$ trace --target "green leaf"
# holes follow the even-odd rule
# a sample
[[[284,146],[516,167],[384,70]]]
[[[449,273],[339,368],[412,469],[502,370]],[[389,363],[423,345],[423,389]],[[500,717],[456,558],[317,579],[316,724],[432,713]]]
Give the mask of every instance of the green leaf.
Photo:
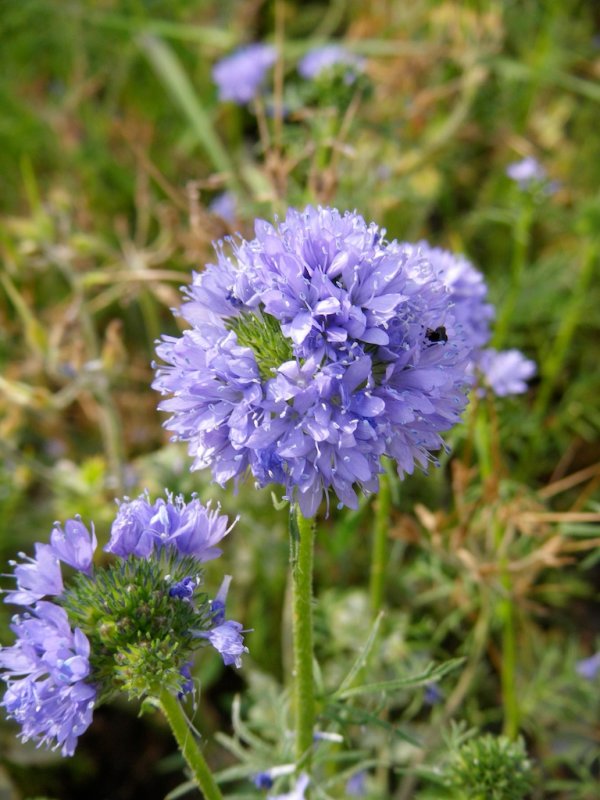
[[[336,697],[350,688],[358,674],[365,665],[375,643],[384,614],[381,611],[377,616],[374,622],[366,642],[345,678],[340,685],[336,693]]]
[[[159,77],[185,116],[197,140],[201,144],[216,170],[225,173],[228,181],[234,188],[238,187],[234,165],[213,127],[212,121],[200,102],[189,78],[172,49],[163,41],[147,32],[137,37],[137,41],[153,66]]]
[[[465,658],[455,658],[436,667],[432,664],[423,672],[417,675],[413,676],[368,684],[343,690],[338,690],[333,696],[334,700],[347,699],[354,696],[383,692],[383,693],[416,686],[439,680],[445,675],[457,668],[464,663]]]

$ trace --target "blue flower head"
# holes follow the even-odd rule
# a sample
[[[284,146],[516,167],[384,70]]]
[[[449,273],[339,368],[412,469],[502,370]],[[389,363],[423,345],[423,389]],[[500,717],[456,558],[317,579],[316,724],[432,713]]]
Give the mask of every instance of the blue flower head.
[[[215,197],[209,206],[209,210],[214,214],[222,218],[225,222],[234,223],[237,215],[237,200],[235,195],[230,191],[225,191]]]
[[[13,646],[0,648],[0,668],[7,686],[2,703],[8,715],[20,724],[22,741],[33,740],[53,748],[60,748],[63,756],[73,755],[78,738],[90,725],[97,694],[97,688],[87,680],[90,674],[90,642],[80,629],[71,627],[66,611],[52,602],[39,601],[25,612],[14,617],[11,628],[18,638]]]
[[[587,658],[579,660],[576,664],[576,670],[579,675],[587,680],[594,681],[600,670],[600,652],[598,652]]]
[[[218,89],[219,101],[230,101],[239,105],[245,105],[256,97],[265,79],[267,71],[272,67],[276,60],[276,50],[272,45],[257,43],[242,47],[216,63],[213,69],[213,77]]]
[[[511,163],[506,169],[507,176],[518,184],[519,188],[523,189],[527,189],[533,184],[541,184],[546,178],[546,172],[542,165],[534,158],[529,156],[517,162]]]
[[[303,78],[313,80],[336,67],[345,67],[344,78],[346,83],[351,84],[356,80],[356,76],[364,71],[364,59],[352,53],[342,46],[337,44],[328,44],[310,51],[299,61],[298,72]]]
[[[431,452],[443,447],[442,433],[459,421],[470,380],[466,372],[473,344],[455,316],[451,295],[428,258],[415,247],[387,241],[377,225],[366,223],[359,213],[309,207],[301,212],[292,209],[275,225],[258,220],[253,241],[237,240],[217,246],[217,262],[195,276],[179,314],[191,325],[179,338],[165,336],[157,349],[161,362],[153,386],[168,397],[159,407],[171,415],[166,424],[176,439],[187,440],[193,469],[209,467],[220,485],[251,472],[258,485],[283,484],[289,499],[298,502],[305,517],[314,515],[323,497],[333,493],[342,505],[357,508],[357,490],[376,492],[382,455],[396,460],[400,475],[436,461]],[[450,332],[444,341],[433,341],[429,332],[442,329]]]
[[[349,777],[345,788],[347,797],[362,797],[366,795],[366,772],[362,770]]]
[[[48,544],[36,543],[34,559],[23,556],[24,563],[13,563],[16,588],[6,593],[5,601],[23,607],[10,625],[17,638],[12,646],[0,648],[0,669],[7,688],[0,704],[21,727],[21,738],[59,749],[64,756],[72,755],[79,737],[91,723],[94,706],[121,690],[133,697],[142,697],[166,689],[180,696],[193,690],[190,657],[206,638],[223,656],[226,664],[240,665],[244,648],[241,624],[224,620],[224,604],[229,575],[217,597],[223,607],[223,620],[215,627],[214,610],[202,587],[202,563],[221,553],[215,546],[230,530],[227,519],[194,498],[187,504],[182,497],[161,499],[154,502],[146,495],[120,505],[107,549],[118,556],[114,564],[97,571],[92,564],[97,539],[78,517],[65,523],[64,528],[56,523]],[[60,563],[75,570],[72,579],[64,584]]]
[[[536,373],[536,363],[528,359],[518,350],[514,349],[503,351],[498,351],[492,348],[487,348],[481,352],[477,365],[482,376],[484,384],[492,390],[499,397],[527,392],[527,381]]]
[[[231,529],[226,516],[220,515],[219,508],[212,510],[209,503],[205,506],[195,497],[187,504],[182,496],[173,497],[168,495],[166,500],[161,498],[152,503],[145,494],[133,500],[127,499],[119,505],[119,509],[111,529],[111,537],[105,551],[124,557],[131,555],[146,557],[163,547],[174,547],[181,556],[192,556],[197,562],[205,562],[221,555],[221,550],[215,546]]]

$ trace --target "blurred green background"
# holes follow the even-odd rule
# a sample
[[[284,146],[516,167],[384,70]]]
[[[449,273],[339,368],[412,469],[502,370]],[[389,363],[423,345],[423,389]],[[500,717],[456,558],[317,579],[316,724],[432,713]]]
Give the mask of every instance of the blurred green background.
[[[212,257],[211,242],[236,230],[251,236],[253,220],[311,201],[353,209],[387,228],[389,238],[429,241],[466,254],[486,276],[499,321],[496,345],[519,348],[539,366],[527,396],[473,402],[464,425],[449,436],[454,452],[433,475],[393,484],[385,617],[376,673],[383,675],[463,654],[472,672],[459,705],[429,710],[422,695],[394,697],[384,713],[386,724],[397,721],[427,746],[417,754],[382,726],[366,738],[376,761],[394,764],[386,777],[373,777],[371,797],[443,797],[427,770],[445,751],[430,731],[454,721],[494,732],[501,729],[502,614],[507,599],[491,528],[502,527],[502,558],[514,565],[508,602],[517,620],[519,698],[522,728],[537,771],[535,798],[597,798],[599,723],[598,685],[577,675],[576,661],[600,649],[598,538],[600,465],[598,379],[600,203],[600,7],[597,2],[491,0],[487,2],[311,2],[112,0],[69,2],[3,0],[0,4],[0,169],[4,184],[0,199],[0,555],[3,563],[47,537],[53,521],[78,513],[94,521],[101,545],[107,540],[116,497],[168,489],[220,499],[228,513],[243,515],[214,574],[234,574],[232,617],[252,628],[249,657],[240,673],[224,670],[216,656],[198,664],[204,695],[195,722],[208,739],[208,754],[218,768],[234,763],[214,732],[231,733],[231,701],[238,691],[256,728],[274,747],[279,734],[267,710],[289,671],[286,514],[274,510],[269,490],[219,491],[204,473],[189,474],[186,449],[168,443],[150,386],[155,339],[180,329],[170,310],[179,304],[179,288]],[[117,703],[100,711],[71,761],[19,744],[8,722],[1,727],[0,796],[8,798],[160,798],[181,782],[181,766],[159,719]],[[370,615],[367,592],[373,507],[366,499],[358,512],[334,512],[320,523],[317,544],[317,651],[325,681],[334,679],[369,634]],[[211,75],[213,62],[246,41],[273,40],[277,20],[283,33],[285,96],[291,110],[278,137],[275,120],[266,118],[277,147],[266,148],[251,110],[218,103]],[[366,58],[369,88],[340,107],[334,99],[306,100],[295,68],[300,55],[333,38]],[[505,175],[506,165],[532,155],[544,166],[553,191],[524,192]],[[236,195],[236,220],[229,222],[210,212],[210,203],[227,188]],[[2,642],[9,643],[9,609],[1,609]],[[420,767],[420,779],[403,777],[402,768]],[[254,796],[249,783],[239,782],[239,796]]]

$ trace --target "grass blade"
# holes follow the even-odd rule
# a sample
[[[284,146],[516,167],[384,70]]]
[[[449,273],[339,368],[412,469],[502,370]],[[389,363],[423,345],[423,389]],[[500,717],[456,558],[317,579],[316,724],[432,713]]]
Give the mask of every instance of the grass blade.
[[[211,119],[198,99],[191,82],[174,52],[166,43],[152,35],[146,33],[139,36],[138,41],[159,77],[185,116],[198,141],[202,146],[217,171],[225,173],[230,184],[237,186],[234,165],[214,129]]]

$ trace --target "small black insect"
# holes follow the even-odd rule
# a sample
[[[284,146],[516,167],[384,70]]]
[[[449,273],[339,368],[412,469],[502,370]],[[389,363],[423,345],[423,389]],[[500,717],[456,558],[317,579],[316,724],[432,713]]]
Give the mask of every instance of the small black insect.
[[[425,336],[431,344],[441,342],[445,344],[448,340],[447,332],[444,326],[440,326],[435,329],[427,328]]]

